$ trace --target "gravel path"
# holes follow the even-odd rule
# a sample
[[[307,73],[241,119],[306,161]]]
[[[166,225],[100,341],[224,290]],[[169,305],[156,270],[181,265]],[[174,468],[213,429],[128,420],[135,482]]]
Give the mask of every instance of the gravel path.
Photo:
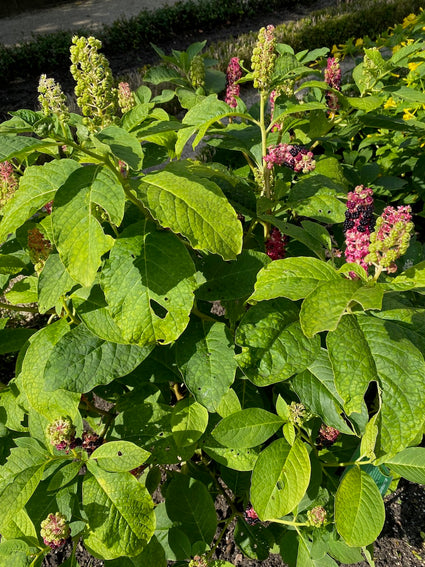
[[[144,9],[152,10],[167,5],[175,4],[176,0],[79,0],[57,6],[19,14],[15,16],[0,18],[0,42],[7,46],[31,40],[33,35],[44,34],[65,30],[78,30],[82,28],[94,31],[104,25],[108,25],[119,19],[127,19],[137,15]]]

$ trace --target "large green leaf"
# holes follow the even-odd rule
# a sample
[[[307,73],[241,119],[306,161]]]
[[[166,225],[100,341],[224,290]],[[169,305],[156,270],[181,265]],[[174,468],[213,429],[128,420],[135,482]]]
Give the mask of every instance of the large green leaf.
[[[253,471],[251,485],[251,503],[262,521],[282,517],[291,512],[301,500],[309,485],[311,467],[308,453],[303,443],[298,438],[291,447],[284,439],[278,439],[266,448],[259,456]]]
[[[425,448],[421,447],[409,447],[389,459],[385,459],[385,464],[393,471],[397,474],[413,482],[420,484],[425,484]]]
[[[226,262],[216,255],[207,255],[199,267],[207,281],[197,290],[196,294],[197,298],[208,301],[219,300],[232,300],[245,298],[253,292],[257,274],[263,267],[270,263],[270,259],[266,254],[252,250],[243,250],[234,262]]]
[[[61,187],[72,173],[81,167],[75,161],[66,159],[50,161],[42,166],[33,166],[26,168],[24,174],[20,180],[19,189],[7,203],[2,211],[3,215],[0,225],[0,241],[3,242],[10,232],[12,233],[22,224],[43,206],[54,198],[57,189]]]
[[[220,255],[226,260],[235,259],[242,249],[242,226],[235,212],[217,184],[204,177],[198,177],[181,163],[176,166],[172,164],[163,170],[152,173],[144,176],[138,187],[138,197],[162,226],[169,228],[176,233],[180,233],[188,239],[192,247]]]
[[[312,257],[292,257],[287,259],[277,260],[269,264],[259,272],[255,286],[255,290],[249,301],[257,301],[273,299],[279,297],[285,297],[292,300],[296,300],[304,298],[317,288],[320,283],[327,282],[336,281],[340,279],[335,269],[329,264]]]
[[[212,432],[213,438],[223,445],[232,448],[249,448],[257,446],[261,444],[271,437],[283,424],[282,418],[261,408],[248,408],[234,413],[220,421]]]
[[[204,452],[218,463],[223,465],[228,468],[239,471],[251,471],[254,467],[256,461],[261,450],[257,447],[244,449],[238,448],[236,449],[223,446],[210,436],[200,443]]]
[[[312,337],[319,332],[327,330],[335,330],[339,322],[361,285],[360,281],[341,278],[337,280],[327,282],[321,284],[307,296],[302,305],[300,315],[300,321],[303,331],[307,337]]]
[[[33,493],[42,478],[43,472],[48,462],[49,454],[40,444],[31,438],[27,438],[27,442],[26,446],[13,448],[5,465],[0,468],[0,494],[2,505],[0,509],[0,526],[7,524],[25,505]]]
[[[17,380],[19,387],[24,391],[31,407],[50,421],[65,415],[70,417],[77,425],[81,420],[78,408],[81,395],[59,389],[53,392],[46,390],[44,378],[45,368],[56,343],[69,331],[68,323],[64,320],[60,320],[40,330],[29,339],[30,345],[26,351],[21,370]]]
[[[50,254],[38,279],[38,305],[40,313],[44,313],[51,308],[55,307],[60,300],[76,283],[68,273],[60,259],[58,254]]]
[[[105,235],[101,226],[93,212],[93,207],[101,201],[100,196],[104,193],[108,196],[108,184],[102,166],[90,165],[79,169],[72,173],[56,194],[54,210],[52,216],[54,239],[62,262],[72,278],[83,285],[87,286],[92,285],[101,262],[101,257],[112,247],[114,240],[110,235]]]
[[[320,416],[325,424],[336,428],[341,432],[348,434],[354,434],[342,416],[343,410],[343,400],[338,393],[334,382],[334,378],[330,361],[326,350],[322,349],[317,358],[304,372],[295,376],[291,381],[291,386],[298,396],[309,409],[314,413]]]
[[[135,556],[140,554],[147,545],[155,530],[155,515],[153,509],[153,503],[147,490],[142,484],[138,483],[135,477],[126,472],[118,473],[107,472],[90,460],[87,464],[90,474],[83,481],[83,501],[88,520],[88,533],[84,538],[84,542],[88,549],[106,559],[114,559],[123,556]]]
[[[119,377],[127,375],[143,361],[151,352],[153,345],[142,347],[135,345],[124,345],[108,342],[95,336],[86,328],[84,324],[80,324],[65,335],[57,342],[52,351],[46,364],[44,377],[46,390],[56,390],[61,388],[73,392],[85,393],[91,390],[96,386],[102,384],[107,384]]]
[[[90,460],[93,460],[103,469],[110,472],[123,472],[135,469],[144,463],[148,458],[150,453],[144,450],[133,443],[123,440],[118,441],[110,441],[102,445],[95,450],[90,457]]]
[[[152,222],[142,221],[127,228],[118,239],[102,272],[101,284],[104,291],[110,314],[121,331],[125,342],[136,343],[141,346],[159,341],[163,343],[168,343],[178,338],[188,324],[190,311],[193,303],[193,293],[196,286],[195,267],[185,246],[172,233],[158,230]]]
[[[125,196],[124,190],[118,179],[116,174],[104,166],[96,175],[91,186],[91,201],[104,209],[113,224],[119,226],[124,216]]]
[[[214,536],[217,524],[216,514],[213,501],[205,485],[201,482],[185,475],[179,474],[172,481],[167,488],[166,508],[168,516],[172,521],[177,522],[180,528],[188,537],[191,543],[200,542],[204,542],[210,544]]]
[[[135,557],[127,558],[129,557],[121,557],[118,559],[112,560],[107,563],[107,567],[167,567],[167,562],[163,548],[160,544],[155,536],[153,536],[149,543],[144,549],[141,554]]]
[[[179,367],[183,375],[184,382],[197,401],[202,404],[211,412],[215,412],[222,398],[228,391],[234,380],[237,365],[234,356],[234,346],[229,332],[224,323],[205,321],[194,319],[176,344],[176,356]]]
[[[355,547],[366,546],[375,541],[383,528],[385,517],[385,509],[382,497],[377,486],[372,478],[358,467],[354,466],[346,473],[339,486],[335,498],[335,523],[338,532],[350,546]]]
[[[409,330],[402,324],[365,315],[343,317],[335,332],[328,334],[327,341],[329,354],[334,372],[336,388],[343,399],[346,412],[360,411],[364,394],[371,380],[377,382],[382,403],[378,420],[379,432],[377,443],[377,450],[392,455],[404,449],[422,429],[423,417],[425,410],[425,384],[423,378],[425,371],[425,362],[421,353],[409,339]]]
[[[37,148],[41,148],[46,145],[47,142],[26,136],[4,135],[0,135],[0,162],[10,160],[15,157],[19,158],[25,156],[25,154],[34,152]]]
[[[95,136],[103,143],[109,146],[110,150],[115,156],[129,165],[133,169],[138,169],[141,167],[143,159],[143,153],[140,142],[138,141],[136,136],[117,126],[112,125],[105,128]]]
[[[198,441],[205,431],[208,424],[208,412],[205,407],[194,400],[189,398],[185,398],[177,403],[173,410],[171,417],[171,428],[175,442],[178,447],[182,447],[194,444]]]
[[[304,335],[299,323],[297,306],[291,301],[284,299],[277,299],[260,303],[252,307],[243,318],[237,330],[236,343],[242,347],[242,352],[236,356],[238,363],[243,371],[253,383],[259,386],[264,386],[284,380],[295,374],[303,371],[311,364],[319,353],[320,345],[319,337],[308,338]]]

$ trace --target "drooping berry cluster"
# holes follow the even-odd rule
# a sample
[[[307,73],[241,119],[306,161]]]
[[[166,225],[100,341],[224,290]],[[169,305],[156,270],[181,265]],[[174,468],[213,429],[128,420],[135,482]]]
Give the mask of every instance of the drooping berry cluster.
[[[81,446],[88,454],[90,456],[101,444],[102,446],[103,440],[95,432],[89,431],[84,431],[82,435]]]
[[[270,146],[267,150],[267,154],[264,158],[268,169],[272,169],[276,165],[283,165],[289,167],[299,174],[299,172],[306,173],[315,169],[316,163],[314,159],[314,154],[301,146],[281,143],[275,146]]]
[[[343,228],[345,235],[346,248],[345,253],[346,261],[352,263],[356,263],[363,267],[367,273],[368,267],[368,263],[365,259],[368,254],[369,250],[370,235],[373,229],[375,222],[373,214],[373,193],[372,189],[360,185],[352,192],[348,193],[347,209],[345,215],[345,220]]]
[[[397,271],[396,260],[405,253],[409,245],[411,234],[414,228],[410,206],[400,206],[396,209],[391,206],[387,206],[384,210],[381,216],[377,219],[375,230],[370,236],[369,254],[366,256],[365,261],[376,265],[389,273],[393,273]]]
[[[265,244],[266,254],[273,260],[283,259],[286,253],[287,237],[281,233],[279,229],[275,227],[271,231],[270,236]]]
[[[338,91],[342,90],[341,89],[341,78],[342,74],[338,59],[333,57],[327,59],[327,66],[324,72],[325,82],[332,88]],[[335,93],[331,91],[327,91],[325,95],[328,107],[332,112],[336,112],[339,108],[338,97]]]
[[[49,546],[53,550],[63,547],[71,533],[65,516],[59,512],[55,514],[49,514],[47,518],[41,522],[41,527],[40,534],[43,539],[45,545]]]
[[[238,57],[232,57],[227,68],[226,77],[226,91],[225,102],[232,108],[236,108],[237,104],[236,97],[240,97],[240,85],[236,83],[242,76],[242,70],[239,61]]]

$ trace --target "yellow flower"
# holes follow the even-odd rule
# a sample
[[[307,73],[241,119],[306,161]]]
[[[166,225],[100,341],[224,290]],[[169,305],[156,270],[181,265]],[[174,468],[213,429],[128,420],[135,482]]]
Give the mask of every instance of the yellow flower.
[[[415,62],[411,62],[407,64],[410,71],[415,71],[421,64],[422,63]]]
[[[385,103],[384,106],[385,109],[393,108],[397,108],[397,105],[392,97],[389,97]]]
[[[405,28],[415,23],[416,23],[417,17],[415,14],[412,13],[405,17],[402,24],[403,29],[404,28]]]
[[[357,40],[356,38],[355,46],[358,47],[362,47],[363,45],[363,40],[362,38],[358,38]]]
[[[411,110],[412,109],[403,109],[404,114],[403,115],[403,120],[407,121],[412,119],[415,118],[414,114],[415,110],[414,109],[412,113]]]

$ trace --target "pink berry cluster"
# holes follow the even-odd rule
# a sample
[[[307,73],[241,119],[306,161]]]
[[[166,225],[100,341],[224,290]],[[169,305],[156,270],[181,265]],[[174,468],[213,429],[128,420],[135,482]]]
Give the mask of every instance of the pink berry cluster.
[[[287,237],[281,233],[279,229],[274,226],[271,231],[270,236],[265,243],[266,253],[272,260],[284,259],[286,253]]]
[[[338,91],[342,90],[341,89],[341,70],[338,59],[333,57],[327,59],[327,66],[324,72],[325,82],[332,88]],[[333,112],[337,111],[339,107],[337,95],[333,92],[329,91],[325,94],[328,108]]]
[[[57,450],[69,452],[69,450],[75,439],[75,428],[69,418],[64,417],[60,417],[48,425],[46,430],[47,436],[50,442]]]
[[[52,250],[52,246],[49,240],[45,239],[43,235],[39,229],[36,227],[28,231],[28,246],[31,260],[35,267],[38,272],[42,270],[43,266],[49,255]]]
[[[344,227],[346,247],[345,253],[346,261],[350,263],[356,263],[363,267],[367,273],[368,268],[368,264],[365,259],[369,252],[369,245],[370,235],[373,229],[375,221],[373,214],[373,193],[372,189],[359,185],[354,191],[348,193],[347,209],[345,215]]]
[[[319,442],[324,445],[330,446],[336,441],[340,433],[336,428],[322,424],[319,431]]]
[[[236,97],[240,97],[240,85],[236,83],[242,76],[242,70],[240,66],[239,59],[238,57],[232,57],[227,68],[226,77],[226,89],[225,102],[232,108],[237,108],[237,102]]]
[[[8,200],[9,200],[16,190],[18,185],[18,181],[16,176],[14,170],[12,163],[8,161],[3,161],[5,162],[0,162],[0,206],[4,206]]]
[[[292,169],[296,172],[306,173],[315,169],[316,163],[314,159],[314,154],[301,146],[282,143],[275,146],[270,146],[267,150],[267,154],[264,158],[268,169],[272,169],[275,165],[279,166],[284,165]]]
[[[244,512],[244,518],[246,522],[250,525],[254,525],[260,522],[258,515],[254,509],[252,505],[248,505]]]
[[[41,527],[40,534],[43,539],[45,545],[49,546],[51,549],[55,550],[64,546],[71,532],[65,516],[58,512],[57,514],[50,513],[46,519],[41,522]]]
[[[382,269],[390,273],[396,272],[397,268],[395,261],[406,252],[414,226],[412,220],[411,210],[410,206],[399,206],[396,210],[393,206],[389,206],[384,209],[382,214],[376,221],[375,231],[370,236],[369,252],[364,261],[377,265]]]

